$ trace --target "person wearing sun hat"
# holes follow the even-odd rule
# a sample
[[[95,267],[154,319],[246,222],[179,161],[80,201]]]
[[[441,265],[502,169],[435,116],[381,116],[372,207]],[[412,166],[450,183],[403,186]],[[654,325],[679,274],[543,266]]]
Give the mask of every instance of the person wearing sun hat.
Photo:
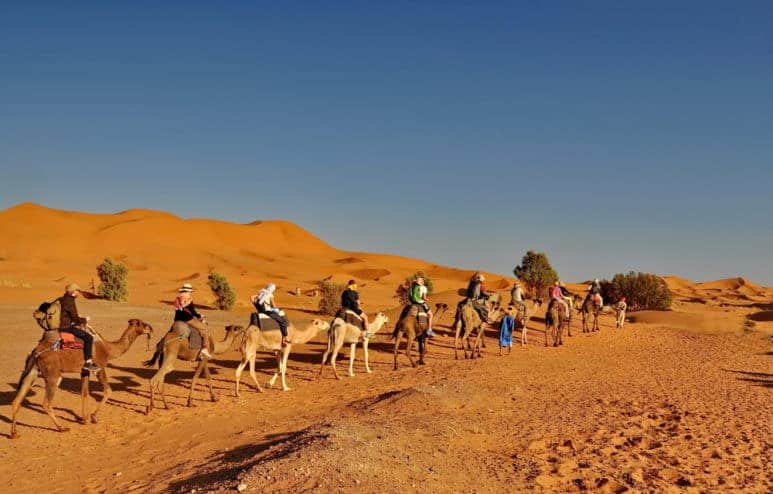
[[[92,359],[93,343],[93,335],[84,329],[90,318],[88,317],[81,317],[78,313],[76,303],[76,299],[80,292],[80,288],[76,283],[71,283],[66,286],[64,295],[59,299],[61,310],[59,331],[69,333],[83,341],[84,364],[83,369],[90,372],[95,372],[100,370],[99,366],[94,363]]]
[[[174,317],[174,321],[184,322],[199,333],[202,339],[202,348],[200,352],[201,356],[207,358],[213,357],[208,350],[209,344],[209,335],[208,328],[204,321],[204,318],[195,308],[192,294],[195,290],[191,284],[185,282],[178,290],[178,295],[174,302],[175,313]]]
[[[255,295],[250,298],[252,302],[258,312],[266,315],[278,323],[281,335],[281,347],[289,345],[288,334],[288,321],[283,315],[282,311],[274,304],[274,296],[277,286],[273,283],[269,283]]]
[[[356,282],[352,279],[347,283],[346,287],[341,296],[341,305],[343,309],[351,311],[358,315],[363,320],[363,326],[367,331],[368,325],[368,318],[366,313],[362,309]]]

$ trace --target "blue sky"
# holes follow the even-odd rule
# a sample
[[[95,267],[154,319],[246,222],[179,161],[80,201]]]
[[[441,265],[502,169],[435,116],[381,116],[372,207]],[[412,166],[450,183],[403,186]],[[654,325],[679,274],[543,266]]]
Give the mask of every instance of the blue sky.
[[[767,2],[512,2],[363,2],[181,2],[5,3],[0,21],[0,209],[28,200],[57,208],[109,212],[135,207],[167,210],[186,217],[211,217],[240,222],[277,217],[294,221],[340,248],[401,254],[451,265],[509,273],[527,249],[546,250],[563,279],[580,280],[634,269],[702,280],[739,275],[773,285],[773,4]]]

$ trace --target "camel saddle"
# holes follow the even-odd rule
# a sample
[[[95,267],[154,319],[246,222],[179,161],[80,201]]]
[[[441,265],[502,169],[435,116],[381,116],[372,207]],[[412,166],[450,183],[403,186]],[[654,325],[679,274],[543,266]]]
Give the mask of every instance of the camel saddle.
[[[353,325],[363,331],[366,331],[367,329],[364,324],[363,318],[354,312],[350,310],[346,309],[342,309],[337,312],[335,317],[343,319],[347,323]]]
[[[428,326],[428,314],[421,305],[415,304],[407,304],[403,309],[400,316],[401,319],[407,315],[415,315],[420,327],[426,329]]]
[[[81,350],[84,348],[84,344],[82,340],[77,338],[72,334],[67,332],[61,332],[57,329],[44,331],[41,343],[46,343],[49,345],[51,350]]]
[[[267,315],[263,313],[259,313],[253,312],[250,316],[250,325],[257,326],[261,331],[265,331],[280,330],[279,323]],[[285,314],[284,311],[280,311],[279,314],[284,317]]]
[[[170,332],[176,332],[180,339],[189,341],[188,342],[189,349],[194,350],[198,350],[202,348],[202,338],[199,332],[184,322],[180,321],[176,321],[170,329]]]

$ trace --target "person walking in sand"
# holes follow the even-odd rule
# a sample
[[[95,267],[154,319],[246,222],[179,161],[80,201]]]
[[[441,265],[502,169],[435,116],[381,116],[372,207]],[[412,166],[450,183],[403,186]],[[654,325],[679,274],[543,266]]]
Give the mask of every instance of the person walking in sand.
[[[622,329],[625,321],[625,315],[627,308],[626,298],[623,296],[615,307],[616,313],[616,328]]]

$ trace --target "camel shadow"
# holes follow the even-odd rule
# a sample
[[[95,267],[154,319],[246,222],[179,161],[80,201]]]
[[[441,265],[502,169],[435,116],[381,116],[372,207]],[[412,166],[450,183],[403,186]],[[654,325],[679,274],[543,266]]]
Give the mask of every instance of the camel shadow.
[[[255,444],[249,443],[228,451],[220,452],[213,454],[194,470],[200,470],[204,472],[169,484],[168,491],[174,493],[186,493],[207,490],[213,483],[231,481],[240,473],[262,462],[274,460],[284,457],[302,448],[303,444],[298,444],[294,440],[304,434],[303,430],[271,434],[266,435],[264,440]],[[213,464],[221,464],[225,467],[213,472],[209,471],[204,467]],[[265,453],[270,449],[285,443],[285,447],[279,447],[269,453]]]
[[[727,369],[722,369],[728,372],[740,375],[739,380],[751,383],[756,386],[759,386],[767,388],[773,388],[773,373],[743,371]]]

